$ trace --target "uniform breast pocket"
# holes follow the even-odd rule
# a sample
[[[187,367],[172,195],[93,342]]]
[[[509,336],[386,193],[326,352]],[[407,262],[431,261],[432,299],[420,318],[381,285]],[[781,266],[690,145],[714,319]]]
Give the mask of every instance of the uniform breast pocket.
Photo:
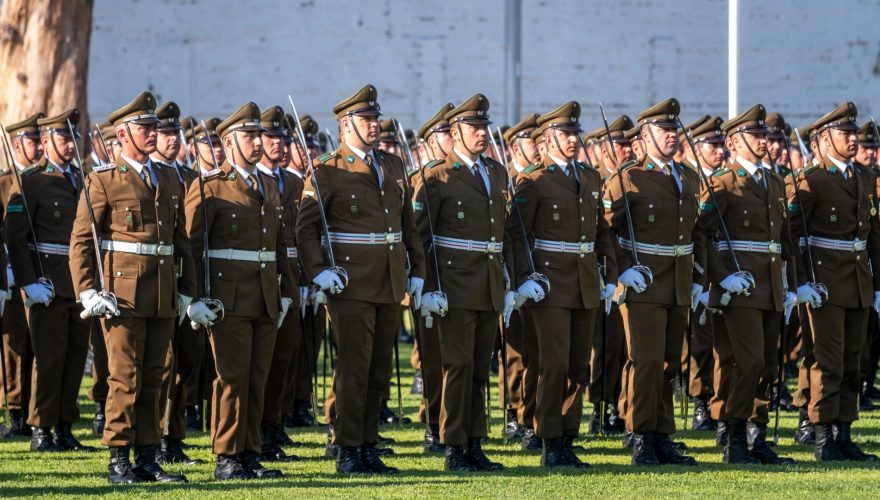
[[[130,232],[136,232],[143,231],[144,222],[143,218],[143,214],[139,200],[122,200],[114,203],[113,208],[113,229],[117,231]]]
[[[115,295],[120,306],[129,307],[133,307],[135,302],[139,272],[139,268],[136,264],[129,266],[121,266],[113,269],[105,275],[109,291]]]
[[[462,200],[456,200],[452,206],[452,215],[454,219],[454,226],[463,228],[472,226],[473,222],[474,212],[472,203],[470,201]]]
[[[234,211],[226,211],[220,214],[215,223],[214,228],[228,235],[233,238],[239,237],[246,228],[247,224],[247,220],[243,213],[241,213]]]
[[[552,227],[561,227],[566,221],[570,219],[570,214],[571,212],[570,207],[565,204],[561,203],[545,202],[541,219],[547,224]]]
[[[366,216],[366,210],[364,195],[360,192],[350,192],[342,194],[342,198],[343,202],[346,208],[343,209],[345,216],[353,218],[362,218]]]

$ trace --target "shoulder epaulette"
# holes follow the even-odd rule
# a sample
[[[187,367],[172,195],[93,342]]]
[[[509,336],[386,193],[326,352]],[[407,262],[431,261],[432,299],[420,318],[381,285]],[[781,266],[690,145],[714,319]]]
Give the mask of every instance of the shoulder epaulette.
[[[407,172],[407,176],[408,178],[412,178],[414,176],[419,173],[419,169],[414,169],[412,170]]]
[[[36,165],[32,165],[21,172],[22,177],[23,176],[28,176],[40,170],[40,166]]]
[[[713,177],[716,177],[732,171],[732,170],[726,167],[723,167],[718,169],[714,172],[712,174]]]
[[[172,168],[170,164],[160,161],[155,160],[151,160],[154,166],[158,167],[159,169],[164,168]]]
[[[203,180],[205,180],[205,181],[220,177],[223,173],[222,169],[217,168],[207,172],[204,172],[202,175]]]
[[[590,170],[597,171],[598,173],[598,169],[592,165],[582,162],[578,162],[577,164],[580,170],[585,170],[589,169]]]
[[[423,168],[425,168],[429,169],[444,163],[444,160],[438,159],[431,161],[424,166]]]
[[[817,170],[820,167],[817,165],[811,165],[800,170],[798,174],[798,175],[802,175],[805,176]]]
[[[624,163],[625,164],[620,165],[619,170],[623,170],[634,167],[635,166],[639,163],[633,160],[630,160]]]
[[[97,165],[93,167],[92,172],[102,172],[112,170],[118,167],[117,166],[117,165],[110,163],[106,163],[108,164],[101,165]]]
[[[528,174],[533,172],[543,167],[543,164],[537,163],[536,164],[532,164],[526,167],[523,171],[523,173]]]
[[[336,151],[332,151],[319,156],[318,161],[323,163],[336,156]]]

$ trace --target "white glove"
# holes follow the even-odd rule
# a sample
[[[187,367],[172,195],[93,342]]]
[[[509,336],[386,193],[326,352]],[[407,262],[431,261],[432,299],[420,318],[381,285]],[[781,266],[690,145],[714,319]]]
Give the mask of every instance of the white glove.
[[[820,294],[809,285],[805,284],[798,287],[797,292],[797,299],[798,303],[807,304],[811,307],[816,308],[820,306],[822,300]]]
[[[534,280],[528,279],[518,288],[516,293],[535,302],[540,302],[545,297],[542,287],[536,282]]]
[[[448,301],[445,296],[437,292],[427,292],[422,295],[421,300],[421,310],[423,316],[434,314],[444,316],[448,308]]]
[[[344,288],[342,280],[338,274],[329,270],[324,270],[313,279],[313,283],[317,285],[322,290],[328,290],[332,294],[336,294],[342,292]]]
[[[600,290],[599,299],[603,301],[612,299],[614,294],[616,290],[616,285],[610,283],[605,285],[604,289]]]
[[[738,295],[747,290],[749,286],[749,282],[742,277],[731,274],[722,280],[718,285],[733,294]]]
[[[693,283],[691,289],[691,299],[692,311],[695,311],[699,302],[699,298],[703,291],[703,286],[697,283]]]
[[[286,297],[282,297],[280,301],[281,309],[277,323],[277,327],[280,328],[288,312],[289,308],[293,301],[293,299]]]
[[[619,276],[618,282],[625,287],[633,289],[637,293],[642,293],[648,288],[644,277],[641,272],[633,268],[629,268],[624,273]]]
[[[308,306],[309,296],[309,287],[304,286],[300,286],[299,289],[300,309],[301,313],[301,317],[305,317],[305,314]]]
[[[704,308],[708,308],[709,292],[707,291],[701,293],[698,298],[698,302],[703,305]]]
[[[14,274],[12,270],[11,266],[7,266],[6,270],[8,286],[10,288],[14,286],[15,285]]]
[[[880,314],[880,292],[875,291],[874,294],[873,309],[875,313]]]
[[[789,319],[792,311],[798,302],[798,298],[796,294],[790,291],[785,292],[783,308],[784,308],[784,316],[786,326],[789,322]],[[878,302],[879,298],[878,297],[877,292],[875,292],[875,303],[874,301],[875,310],[877,310]]]
[[[417,277],[411,277],[408,281],[407,291],[410,297],[413,302],[415,309],[420,309],[421,303],[422,292],[424,284],[424,279]]]
[[[93,289],[89,289],[80,294],[80,300],[85,313],[80,316],[91,317],[113,315],[119,315],[119,311],[112,302],[108,300]]]
[[[182,323],[183,320],[186,315],[187,308],[192,302],[193,298],[182,294],[178,294],[178,324]]]
[[[42,304],[48,307],[54,295],[50,288],[39,282],[34,283],[30,284],[23,287],[26,295],[26,306],[30,307],[36,304]]]
[[[510,327],[510,319],[513,311],[515,307],[516,297],[516,293],[511,291],[507,291],[504,296],[504,303],[502,311],[502,316],[505,327]]]
[[[217,315],[201,300],[194,301],[187,308],[187,314],[195,325],[210,326],[217,319]],[[198,328],[194,325],[194,329]]]
[[[313,308],[313,313],[317,314],[317,312],[322,304],[326,304],[327,302],[326,294],[322,290],[318,289],[314,289],[310,291],[309,298]]]

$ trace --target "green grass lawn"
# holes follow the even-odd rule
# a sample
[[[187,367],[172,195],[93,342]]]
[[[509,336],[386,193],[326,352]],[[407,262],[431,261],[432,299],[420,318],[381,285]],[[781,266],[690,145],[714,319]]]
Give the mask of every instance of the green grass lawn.
[[[860,464],[820,465],[813,461],[811,448],[794,445],[791,437],[797,422],[795,413],[783,414],[780,424],[782,437],[778,451],[799,461],[795,466],[728,466],[721,464],[721,450],[715,446],[713,433],[682,431],[676,437],[685,441],[700,464],[697,468],[662,467],[637,469],[629,465],[629,453],[621,447],[619,438],[586,437],[577,441],[588,450],[580,456],[594,466],[586,471],[540,469],[538,454],[521,452],[518,443],[504,444],[501,438],[501,411],[493,407],[492,440],[484,446],[490,458],[502,461],[508,468],[500,473],[449,474],[442,471],[442,455],[425,455],[421,450],[422,425],[382,426],[381,433],[396,440],[395,455],[386,462],[403,470],[399,477],[337,477],[333,461],[324,457],[325,428],[295,429],[291,434],[302,446],[286,450],[300,456],[302,461],[281,465],[285,478],[242,482],[214,482],[209,437],[199,432],[188,437],[187,442],[195,447],[187,450],[190,455],[208,462],[196,467],[172,466],[167,469],[186,474],[190,483],[170,485],[109,486],[106,479],[107,451],[103,447],[99,453],[30,454],[26,438],[0,442],[0,497],[41,496],[116,496],[149,494],[158,497],[242,498],[247,497],[391,497],[507,498],[662,497],[806,497],[880,497],[880,467]],[[880,454],[880,411],[867,413],[855,427],[856,439],[867,451]],[[86,444],[100,446],[97,438],[91,436],[89,423],[94,406],[85,396],[92,379],[85,377],[81,391],[82,420],[73,431]],[[403,387],[405,413],[415,419],[418,398],[408,393],[413,370],[408,365],[409,345],[402,344],[401,356],[404,372]],[[396,408],[396,387],[392,386],[392,407]]]

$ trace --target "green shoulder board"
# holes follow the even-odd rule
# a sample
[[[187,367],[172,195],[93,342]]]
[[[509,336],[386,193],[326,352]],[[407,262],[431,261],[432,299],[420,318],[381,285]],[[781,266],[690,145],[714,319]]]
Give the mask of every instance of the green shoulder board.
[[[577,164],[580,170],[584,170],[588,169],[599,172],[598,171],[593,165],[582,162],[578,162]]]
[[[820,167],[817,165],[811,165],[800,170],[798,174],[799,175],[805,176],[817,170]]]
[[[635,166],[639,164],[637,162],[633,160],[629,160],[619,167],[619,170],[624,170]]]
[[[331,151],[320,156],[318,159],[321,163],[324,163],[336,156],[336,152],[335,151]]]
[[[720,176],[727,173],[733,171],[727,167],[723,167],[716,170],[716,171],[712,173],[712,176]]]
[[[26,176],[28,176],[40,170],[40,166],[35,164],[27,168],[21,172],[21,175]]]
[[[425,168],[429,169],[444,163],[444,160],[438,159],[431,161],[424,166],[423,168]]]
[[[92,172],[102,172],[112,170],[117,168],[116,164],[108,163],[107,164],[94,166],[92,170]]]
[[[529,174],[543,167],[543,165],[541,164],[532,164],[528,166],[523,170],[523,173],[528,174]]]

